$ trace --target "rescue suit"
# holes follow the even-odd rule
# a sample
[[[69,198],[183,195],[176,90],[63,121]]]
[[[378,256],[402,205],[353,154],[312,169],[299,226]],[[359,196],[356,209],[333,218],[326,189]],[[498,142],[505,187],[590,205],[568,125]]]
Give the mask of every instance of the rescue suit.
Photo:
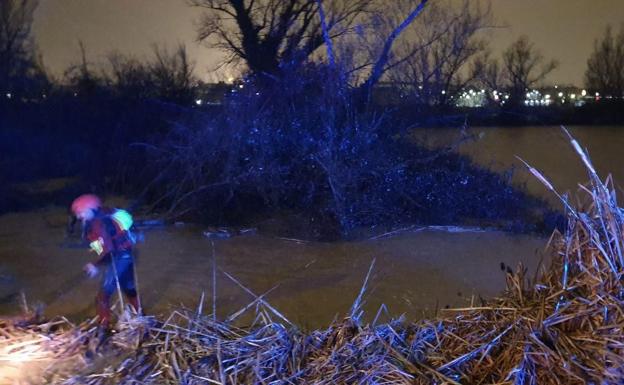
[[[117,283],[126,297],[128,302],[137,312],[140,308],[135,283],[132,250],[134,240],[130,230],[132,223],[132,217],[125,210],[101,208],[94,211],[94,217],[85,223],[84,233],[90,247],[98,256],[97,260],[92,263],[103,270],[100,287],[96,300],[96,307],[101,325],[108,326],[111,319],[110,301],[117,288]]]

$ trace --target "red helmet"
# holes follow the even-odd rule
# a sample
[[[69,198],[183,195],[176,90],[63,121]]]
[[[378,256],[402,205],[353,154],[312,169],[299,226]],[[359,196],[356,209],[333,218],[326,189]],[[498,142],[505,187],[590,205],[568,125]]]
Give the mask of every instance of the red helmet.
[[[78,215],[78,213],[83,212],[89,209],[96,210],[101,207],[101,201],[97,195],[91,194],[85,194],[80,196],[73,201],[71,206],[71,210],[74,215]]]

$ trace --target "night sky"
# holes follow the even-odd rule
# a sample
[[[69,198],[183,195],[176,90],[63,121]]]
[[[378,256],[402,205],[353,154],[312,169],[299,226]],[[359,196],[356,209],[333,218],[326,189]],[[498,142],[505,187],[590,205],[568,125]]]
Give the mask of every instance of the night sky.
[[[228,74],[211,77],[208,73],[215,68],[221,57],[220,53],[195,43],[195,23],[200,11],[187,6],[184,0],[42,0],[37,12],[34,26],[35,36],[47,67],[57,75],[79,56],[78,39],[85,43],[89,59],[95,61],[101,60],[112,50],[141,57],[149,52],[151,44],[156,43],[172,46],[179,42],[185,43],[196,63],[196,73],[206,80],[226,79]],[[561,66],[550,75],[549,80],[556,83],[570,83],[581,85],[588,55],[592,49],[594,39],[602,34],[607,23],[617,27],[624,21],[624,0],[618,0],[493,0],[492,4],[497,23],[510,27],[493,30],[491,43],[495,53],[499,53],[503,48],[519,35],[526,33],[546,57],[558,59]]]

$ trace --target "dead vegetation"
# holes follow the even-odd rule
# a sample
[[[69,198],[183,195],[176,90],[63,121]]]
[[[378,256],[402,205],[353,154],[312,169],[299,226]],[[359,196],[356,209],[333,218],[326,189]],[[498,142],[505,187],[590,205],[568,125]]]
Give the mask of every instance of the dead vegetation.
[[[564,196],[560,196],[567,210],[568,224],[565,233],[554,233],[550,243],[554,262],[532,283],[521,266],[514,273],[507,273],[507,289],[500,297],[468,308],[443,310],[438,318],[414,323],[399,319],[385,323],[364,321],[361,306],[368,276],[359,296],[345,318],[322,330],[303,332],[293,325],[260,295],[249,305],[224,320],[203,313],[203,299],[196,310],[175,310],[167,319],[122,316],[117,331],[97,353],[90,355],[95,332],[92,321],[75,326],[64,320],[19,327],[4,324],[0,328],[0,376],[9,374],[11,365],[45,362],[38,372],[38,382],[72,384],[467,384],[621,384],[624,378],[624,323],[622,275],[624,271],[624,215],[617,203],[613,182],[608,178],[604,183],[597,175],[587,155],[573,138],[569,138],[588,170],[590,183],[583,188],[589,198],[583,207],[573,208]],[[237,327],[238,316],[253,313],[253,320],[245,327]],[[552,192],[558,193],[537,170],[529,168]],[[26,375],[25,366],[12,374]]]

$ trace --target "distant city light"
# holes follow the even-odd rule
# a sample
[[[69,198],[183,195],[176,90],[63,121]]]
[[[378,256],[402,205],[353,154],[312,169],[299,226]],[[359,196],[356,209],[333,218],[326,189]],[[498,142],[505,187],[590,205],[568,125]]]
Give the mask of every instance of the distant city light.
[[[9,92],[10,93],[6,93],[6,97],[10,99],[12,98],[12,94]]]
[[[441,92],[442,95],[445,95],[446,93],[445,89],[444,91],[443,89]]]
[[[233,83],[234,79],[234,77],[228,77],[227,82],[229,83]]]
[[[524,88],[525,98],[519,101],[522,105],[529,107],[543,108],[553,106],[557,104],[579,107],[590,102],[586,99],[595,94],[586,89],[575,88],[566,86],[558,87],[559,89],[553,92],[553,88],[549,87],[537,89]],[[467,88],[461,90],[455,97],[451,96],[447,90],[440,91],[443,95],[446,94],[451,99],[455,100],[454,105],[458,107],[465,107],[476,108],[485,106],[489,104],[494,105],[501,106],[512,97],[505,90],[485,89],[473,89]],[[595,102],[608,97],[596,92]],[[553,93],[544,93],[548,91]]]
[[[202,99],[196,99],[195,101],[196,105],[200,106],[200,104],[201,106],[203,102]]]
[[[244,87],[243,83],[242,85],[241,83],[239,86],[240,89],[243,89]]]

